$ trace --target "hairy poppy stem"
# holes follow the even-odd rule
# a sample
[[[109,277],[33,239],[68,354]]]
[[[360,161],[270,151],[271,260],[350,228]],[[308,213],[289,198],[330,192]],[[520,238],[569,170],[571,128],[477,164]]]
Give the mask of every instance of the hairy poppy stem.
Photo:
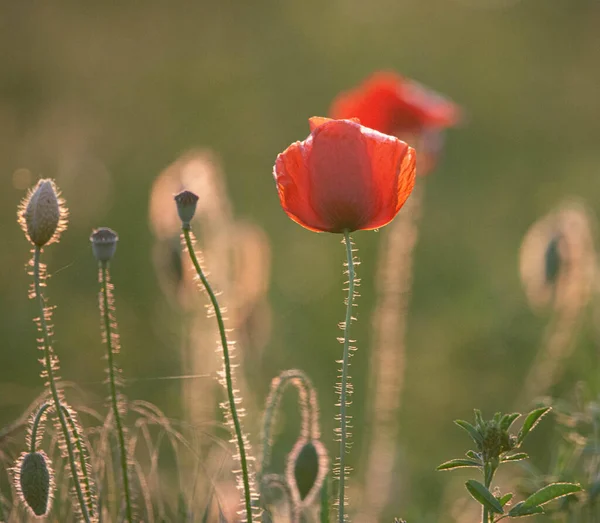
[[[342,368],[340,394],[340,432],[339,483],[338,519],[339,523],[343,523],[345,520],[344,512],[345,506],[345,482],[346,476],[345,455],[347,451],[347,440],[348,436],[347,432],[347,417],[346,410],[348,405],[347,401],[348,391],[348,372],[350,352],[350,327],[352,319],[352,311],[354,298],[355,278],[354,262],[352,248],[352,242],[348,230],[344,230],[344,241],[346,248],[348,280],[348,294],[346,302],[346,315],[343,328],[344,332]]]
[[[30,446],[29,453],[35,453],[36,451],[38,440],[38,430],[40,430],[40,425],[45,421],[46,411],[51,407],[51,403],[45,403],[40,406],[38,411],[32,421],[30,426],[31,430],[29,446]]]
[[[57,364],[57,358],[53,352],[47,320],[49,314],[46,303],[41,291],[42,282],[40,257],[41,255],[41,249],[37,244],[34,248],[33,266],[34,288],[34,294],[40,310],[39,324],[39,328],[43,336],[42,340],[44,356],[43,363],[48,386],[50,390],[53,401],[55,413],[59,422],[64,439],[73,482],[82,517],[86,523],[90,523],[90,517],[81,486],[68,425],[62,408],[61,393],[56,385],[54,372]]]
[[[129,480],[127,457],[123,424],[119,407],[119,394],[117,388],[116,374],[117,372],[114,356],[119,344],[115,347],[113,344],[115,334],[113,330],[114,326],[111,316],[110,310],[112,306],[110,276],[107,262],[100,262],[99,278],[101,287],[101,306],[104,334],[106,343],[108,364],[109,384],[111,404],[116,428],[120,454],[120,463],[123,480],[123,487],[125,499],[126,519],[129,523],[134,523]]]
[[[226,335],[226,331],[221,310],[215,294],[202,269],[195,252],[192,241],[189,223],[184,223],[182,229],[188,253],[198,276],[208,294],[217,321],[223,354],[225,377],[230,412],[236,435],[237,444],[242,472],[242,476],[244,491],[244,499],[247,522],[253,522],[251,492],[247,458],[241,426],[237,410],[234,392],[232,370],[231,366],[228,341]]]

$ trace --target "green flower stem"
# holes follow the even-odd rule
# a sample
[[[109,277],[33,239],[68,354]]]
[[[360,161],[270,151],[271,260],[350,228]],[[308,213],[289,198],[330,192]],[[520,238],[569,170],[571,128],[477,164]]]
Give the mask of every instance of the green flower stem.
[[[245,508],[248,522],[252,523],[252,506],[249,476],[247,458],[243,438],[241,426],[235,402],[232,373],[230,359],[229,349],[224,322],[221,310],[215,294],[210,285],[200,265],[193,246],[189,224],[183,224],[182,230],[189,255],[197,274],[208,294],[214,311],[218,326],[223,353],[225,375],[227,392],[230,411],[235,430],[243,480]]]
[[[123,485],[126,507],[126,518],[129,523],[133,523],[133,515],[127,463],[127,456],[123,426],[118,405],[118,393],[116,384],[114,354],[112,325],[110,315],[111,300],[109,298],[109,273],[107,263],[100,262],[100,269],[101,286],[102,298],[102,314],[106,340],[108,363],[110,396],[115,422],[120,453],[120,463],[123,479]]]
[[[87,523],[91,523],[90,517],[79,480],[78,472],[69,431],[62,407],[61,402],[61,398],[55,382],[54,369],[55,364],[54,360],[49,331],[46,319],[46,307],[44,298],[41,292],[40,260],[41,250],[40,246],[35,246],[34,251],[33,265],[35,298],[37,299],[40,312],[40,328],[43,334],[44,358],[45,368],[47,375],[48,385],[50,389],[54,405],[54,409],[58,418],[65,441],[72,478],[83,519]]]
[[[72,415],[72,411],[64,405],[60,405],[68,422],[75,439],[75,445],[78,447],[80,466],[83,478],[84,486],[86,492],[89,500],[89,511],[92,516],[94,511],[92,492],[92,483],[90,479],[87,463],[87,459],[89,459],[89,453],[87,449],[84,445],[82,436],[78,424]]]
[[[484,467],[484,481],[485,487],[489,490],[495,471],[495,469],[488,461]],[[490,518],[489,515],[489,510],[484,506],[483,508],[482,523],[489,523]]]
[[[352,250],[352,242],[348,230],[344,230],[344,242],[346,247],[346,251],[348,272],[348,294],[346,302],[346,314],[344,326],[343,356],[342,363],[342,372],[340,394],[340,457],[339,488],[338,519],[339,523],[343,523],[345,520],[344,512],[345,506],[345,481],[346,477],[345,458],[347,447],[347,417],[346,413],[347,405],[348,371],[350,351],[350,329],[352,318],[352,311],[354,298],[355,278],[354,260]]]
[[[49,403],[43,403],[40,407],[34,418],[33,422],[31,426],[30,443],[30,450],[31,454],[36,452],[37,441],[38,435],[37,437],[39,427],[44,417],[46,412],[51,406]]]

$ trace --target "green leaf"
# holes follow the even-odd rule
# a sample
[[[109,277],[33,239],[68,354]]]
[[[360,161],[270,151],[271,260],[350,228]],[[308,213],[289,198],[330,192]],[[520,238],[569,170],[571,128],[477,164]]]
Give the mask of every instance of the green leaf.
[[[440,465],[435,469],[439,471],[448,470],[457,468],[474,467],[481,468],[482,464],[477,461],[469,459],[454,459],[446,462]]]
[[[504,513],[502,506],[498,500],[484,485],[477,481],[473,480],[468,480],[465,484],[467,489],[473,498],[483,505],[484,507],[493,512],[500,514]]]
[[[528,459],[529,457],[527,453],[516,453],[516,454],[504,456],[501,460],[502,463],[507,462],[519,461],[521,460]]]
[[[478,409],[474,409],[474,414],[477,428],[478,427],[482,427],[486,424],[485,423],[483,419],[481,411]]]
[[[512,413],[510,414],[506,414],[502,417],[501,422],[501,427],[504,431],[508,431],[516,419],[517,419],[521,416],[520,413]]]
[[[519,517],[528,516],[536,514],[540,514],[544,513],[543,508],[538,506],[532,507],[528,507],[524,506],[524,502],[520,502],[511,509],[508,514],[509,517]]]
[[[512,493],[508,493],[503,496],[501,496],[498,500],[501,506],[503,507],[513,498],[513,494]]]
[[[470,450],[465,453],[467,457],[480,463],[482,463],[481,457],[479,454],[472,450]]]
[[[484,441],[481,435],[474,426],[467,422],[463,420],[456,420],[453,422],[466,431],[467,431],[476,444],[480,445]]]
[[[553,483],[542,488],[527,498],[522,504],[526,507],[537,507],[559,498],[582,490],[581,485],[570,483]]]
[[[533,411],[528,414],[518,435],[518,439],[517,440],[518,444],[522,443],[525,438],[529,433],[539,422],[544,415],[551,410],[551,407],[542,407]]]

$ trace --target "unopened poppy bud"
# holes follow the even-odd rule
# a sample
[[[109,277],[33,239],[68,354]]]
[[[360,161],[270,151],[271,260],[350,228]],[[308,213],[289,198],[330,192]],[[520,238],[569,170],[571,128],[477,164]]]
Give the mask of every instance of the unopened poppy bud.
[[[197,204],[199,197],[191,191],[186,190],[181,192],[174,197],[177,207],[177,211],[184,227],[189,228],[190,223],[195,214]]]
[[[19,222],[30,241],[39,248],[52,241],[56,241],[64,228],[66,217],[66,210],[53,181],[48,179],[41,179],[22,202],[19,210]]]
[[[95,257],[100,263],[106,263],[112,259],[116,251],[118,236],[116,232],[109,228],[103,227],[104,228],[95,229],[90,237],[90,240],[92,244],[92,250]]]
[[[23,454],[18,465],[17,471],[18,477],[18,487],[22,496],[23,501],[36,516],[45,516],[49,511],[51,499],[53,482],[53,474],[50,461],[46,454],[42,451]]]

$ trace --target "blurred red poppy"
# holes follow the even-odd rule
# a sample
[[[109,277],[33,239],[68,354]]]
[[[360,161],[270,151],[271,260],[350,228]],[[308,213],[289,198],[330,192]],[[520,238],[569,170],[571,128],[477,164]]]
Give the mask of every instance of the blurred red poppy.
[[[309,120],[311,133],[304,141],[294,143],[278,156],[274,168],[274,174],[282,207],[291,219],[311,231],[340,233],[344,231],[369,230],[384,226],[394,218],[414,188],[416,155],[414,149],[395,137],[389,136],[363,126],[356,120],[335,120],[314,117]]]
[[[391,72],[378,72],[369,77],[364,83],[355,89],[341,94],[332,103],[330,113],[333,118],[358,118],[363,125],[383,133],[393,135],[414,145],[420,154],[419,174],[424,174],[432,168],[441,147],[441,130],[456,125],[460,119],[460,109],[451,101],[413,81]]]

